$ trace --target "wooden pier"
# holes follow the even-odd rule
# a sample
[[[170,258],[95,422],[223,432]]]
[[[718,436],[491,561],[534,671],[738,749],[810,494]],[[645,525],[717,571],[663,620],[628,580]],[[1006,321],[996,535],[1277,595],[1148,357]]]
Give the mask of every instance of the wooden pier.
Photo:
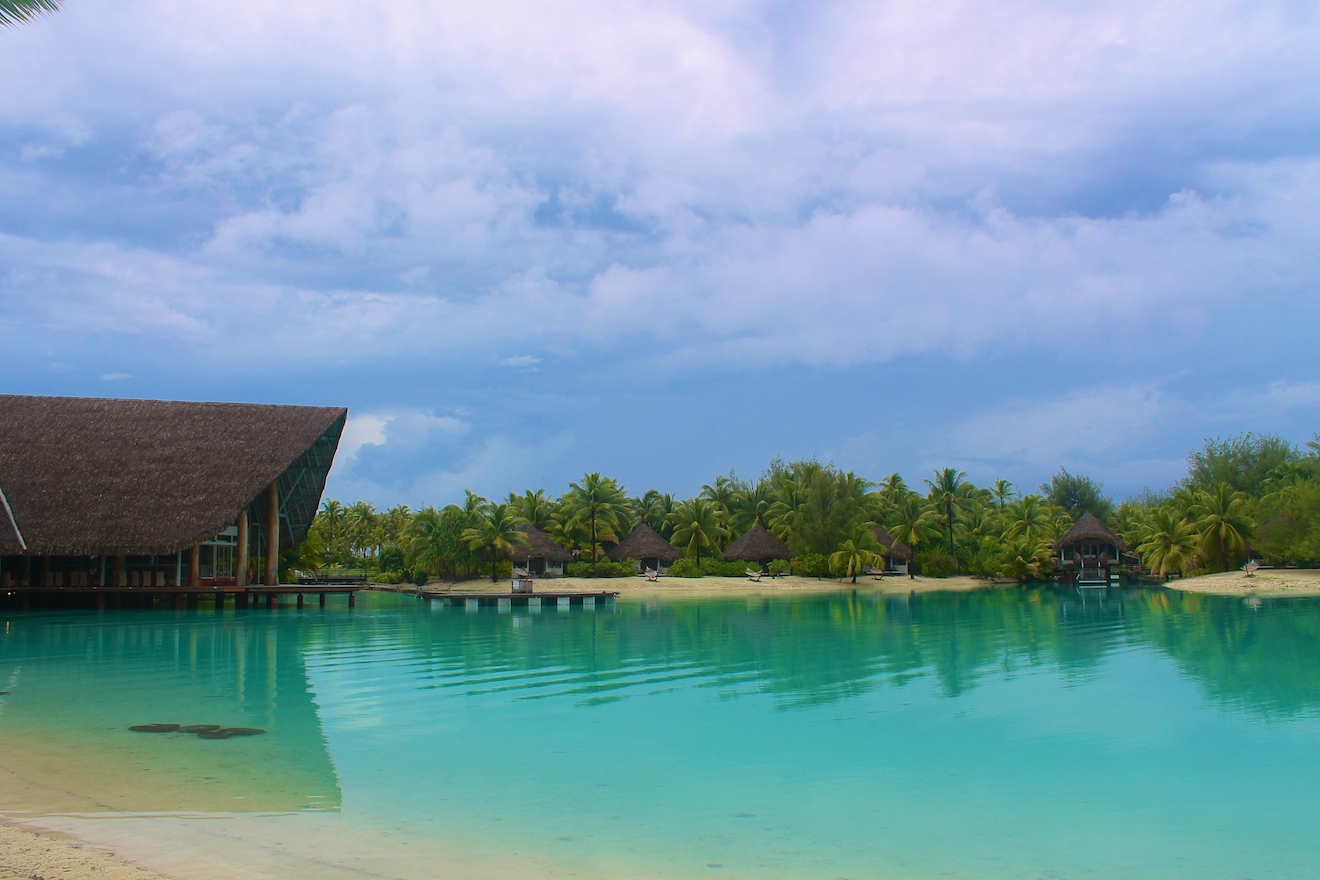
[[[235,609],[260,608],[274,609],[280,607],[281,599],[294,595],[296,608],[304,608],[305,596],[317,596],[318,607],[326,607],[327,594],[347,595],[349,608],[356,607],[356,593],[363,589],[362,585],[340,584],[324,584],[311,587],[297,584],[270,585],[187,587],[172,587],[165,589],[150,587],[14,587],[0,591],[0,604],[27,610],[32,607],[55,607],[66,604],[64,598],[84,603],[94,597],[97,609],[172,607],[177,610],[198,608],[201,597],[212,597],[215,611],[222,611],[228,603]]]
[[[593,607],[614,602],[620,594],[616,591],[598,591],[588,592],[570,591],[522,592],[499,593],[495,592],[459,592],[429,591],[424,589],[405,593],[433,603],[474,609],[484,607],[510,608],[521,607],[538,609],[543,608]]]

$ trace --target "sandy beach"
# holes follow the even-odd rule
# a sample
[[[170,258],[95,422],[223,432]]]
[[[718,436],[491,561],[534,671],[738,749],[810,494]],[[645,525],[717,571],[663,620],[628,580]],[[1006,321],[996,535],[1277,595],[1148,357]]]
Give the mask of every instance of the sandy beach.
[[[778,578],[765,577],[758,582],[744,577],[662,578],[654,582],[639,576],[619,578],[559,578],[537,581],[537,589],[545,591],[580,591],[584,592],[617,591],[621,596],[654,597],[725,597],[786,595],[861,590],[869,590],[897,594],[945,591],[962,592],[991,588],[997,585],[995,581],[964,576],[944,578],[924,578],[859,576],[855,585],[849,579],[813,578],[790,576]],[[493,583],[486,578],[458,583],[430,582],[424,589],[428,591],[470,593],[507,593],[510,589],[508,579]],[[408,584],[395,587],[386,586],[381,589],[411,592],[416,589]]]
[[[1284,569],[1261,569],[1249,578],[1241,571],[1216,573],[1167,582],[1166,587],[1182,591],[1231,596],[1288,597],[1320,596],[1320,570]]]
[[[109,853],[85,845],[69,837],[51,832],[36,832],[15,823],[2,823],[0,827],[0,880],[108,880],[166,880],[165,876],[138,866]]]

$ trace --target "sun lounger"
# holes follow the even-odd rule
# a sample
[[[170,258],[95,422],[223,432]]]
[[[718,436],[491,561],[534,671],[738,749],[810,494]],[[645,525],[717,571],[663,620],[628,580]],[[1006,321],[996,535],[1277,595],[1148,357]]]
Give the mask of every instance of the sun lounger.
[[[751,580],[755,582],[760,582],[763,574],[760,570],[755,571],[748,569],[745,572],[746,576]]]
[[[649,581],[653,582],[658,581],[660,574],[656,569],[647,568],[644,573],[645,578]]]

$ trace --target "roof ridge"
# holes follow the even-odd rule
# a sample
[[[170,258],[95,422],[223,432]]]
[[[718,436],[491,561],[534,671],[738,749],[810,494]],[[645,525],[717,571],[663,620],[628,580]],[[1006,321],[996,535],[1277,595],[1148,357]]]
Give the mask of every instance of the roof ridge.
[[[17,523],[9,503],[3,491],[3,486],[0,486],[0,506],[3,506],[11,526],[22,550],[26,552],[28,548],[23,535]]]

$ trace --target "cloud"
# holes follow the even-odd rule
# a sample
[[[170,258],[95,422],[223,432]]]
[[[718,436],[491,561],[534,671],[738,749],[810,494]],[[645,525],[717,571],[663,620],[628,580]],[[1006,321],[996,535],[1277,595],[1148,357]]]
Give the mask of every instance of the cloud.
[[[106,381],[119,381],[133,378],[130,374],[124,373],[109,373],[101,376],[101,380]]]
[[[541,362],[541,359],[530,355],[520,355],[505,358],[500,361],[500,365],[513,368],[525,368],[534,367]]]

